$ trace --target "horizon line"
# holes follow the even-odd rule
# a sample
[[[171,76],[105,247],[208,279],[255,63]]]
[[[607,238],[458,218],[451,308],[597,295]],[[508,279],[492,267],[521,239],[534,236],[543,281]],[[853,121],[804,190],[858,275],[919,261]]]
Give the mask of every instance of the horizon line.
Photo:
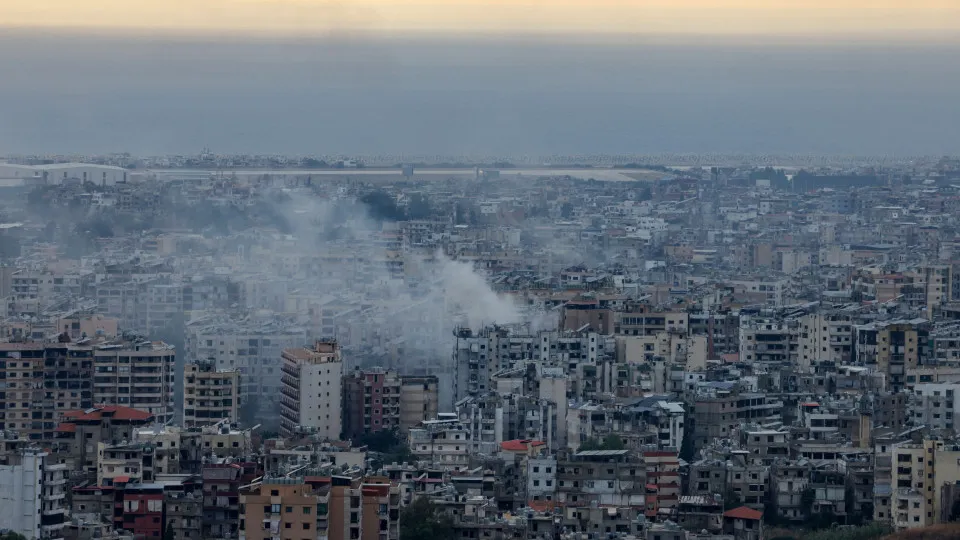
[[[432,29],[392,31],[364,29],[332,30],[311,32],[301,31],[222,29],[218,30],[162,28],[133,26],[124,28],[39,25],[33,26],[0,24],[0,39],[7,37],[5,33],[46,37],[77,37],[107,39],[163,39],[172,41],[193,42],[217,41],[222,42],[301,42],[364,38],[375,41],[412,40],[428,41],[438,39],[457,41],[498,40],[509,42],[555,43],[559,39],[573,44],[586,42],[595,45],[665,44],[688,45],[707,42],[721,42],[737,44],[827,46],[848,44],[865,45],[934,45],[944,46],[960,44],[960,30],[919,31],[907,29],[896,31],[875,31],[863,30],[844,32],[756,32],[750,33],[683,31],[642,32],[614,31],[603,33],[586,31],[572,32],[555,29],[512,31],[478,30],[470,32]]]

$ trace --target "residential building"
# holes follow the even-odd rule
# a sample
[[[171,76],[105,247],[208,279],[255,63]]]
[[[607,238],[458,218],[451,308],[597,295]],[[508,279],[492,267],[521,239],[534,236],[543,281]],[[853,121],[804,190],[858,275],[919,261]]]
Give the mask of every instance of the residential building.
[[[5,378],[5,391],[0,394],[0,429],[16,430],[32,441],[52,442],[56,435],[55,431],[62,415],[67,411],[92,407],[94,402],[93,365],[93,349],[89,346],[66,343],[28,343],[0,343],[0,368]]]
[[[344,408],[344,436],[353,439],[367,433],[374,433],[384,430],[399,430],[401,416],[402,380],[395,372],[376,367],[362,370],[358,369],[344,377],[343,384]]]
[[[336,341],[317,341],[312,349],[304,348],[286,349],[282,352],[283,366],[281,409],[281,435],[288,437],[299,431],[307,431],[329,440],[338,440],[342,432],[342,383],[343,365],[340,349]]]
[[[399,486],[384,478],[374,477],[367,478],[334,475],[273,478],[269,478],[240,491],[240,501],[245,509],[239,532],[239,540],[301,540],[305,538],[325,538],[331,540],[399,540],[399,523],[400,493]]]
[[[402,376],[400,391],[400,430],[405,433],[425,420],[436,418],[438,413],[439,391],[439,381],[438,377],[430,375],[428,376]]]
[[[231,422],[238,422],[241,402],[240,393],[240,372],[236,368],[227,370],[218,370],[213,362],[199,361],[184,366],[184,396],[182,424],[185,428],[214,424],[224,420]]]
[[[160,341],[134,340],[98,345],[94,353],[94,400],[98,403],[122,405],[151,413],[160,424],[174,419],[175,358],[174,347]]]
[[[58,540],[63,538],[63,531],[67,521],[64,488],[67,478],[67,465],[57,464],[48,452],[35,449],[22,449],[11,463],[0,466],[0,529],[8,530],[22,535],[28,538]]]

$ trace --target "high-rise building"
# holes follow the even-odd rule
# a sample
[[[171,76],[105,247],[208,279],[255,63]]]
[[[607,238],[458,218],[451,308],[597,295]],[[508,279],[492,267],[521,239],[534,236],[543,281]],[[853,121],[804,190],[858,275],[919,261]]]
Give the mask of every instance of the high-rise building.
[[[20,534],[28,538],[51,540],[62,539],[66,518],[64,490],[66,479],[67,465],[54,463],[47,452],[34,449],[23,449],[10,464],[0,465],[0,495],[0,527]]]
[[[55,431],[63,413],[70,410],[88,408],[93,405],[93,347],[68,343],[0,343],[0,369],[5,375],[5,391],[0,394],[0,430],[13,430],[34,441],[52,441],[56,436]]]
[[[275,416],[279,407],[283,363],[280,355],[284,349],[301,347],[309,342],[306,330],[292,322],[273,317],[265,319],[254,318],[240,320],[225,314],[213,313],[191,322],[186,326],[185,353],[187,358],[213,362],[217,370],[238,370],[241,376],[239,395],[241,403],[260,404],[256,413],[259,419],[269,419]]]
[[[340,348],[336,341],[317,341],[312,349],[304,348],[285,349],[282,353],[283,365],[281,408],[281,435],[287,437],[298,431],[308,431],[328,440],[339,440],[342,429],[342,378],[343,366]]]
[[[240,372],[236,369],[218,370],[214,363],[201,361],[184,366],[184,384],[183,427],[188,428],[214,424],[222,420],[237,422],[239,418],[240,396]]]
[[[158,422],[163,424],[173,419],[174,414],[175,360],[174,347],[160,341],[149,341],[143,340],[98,345],[94,354],[95,373],[94,382],[94,399],[97,403],[122,405],[148,412],[153,415]]]
[[[367,433],[374,433],[383,430],[391,430],[400,428],[401,408],[401,379],[396,372],[377,368],[362,370],[358,369],[344,377],[344,436],[351,439]]]

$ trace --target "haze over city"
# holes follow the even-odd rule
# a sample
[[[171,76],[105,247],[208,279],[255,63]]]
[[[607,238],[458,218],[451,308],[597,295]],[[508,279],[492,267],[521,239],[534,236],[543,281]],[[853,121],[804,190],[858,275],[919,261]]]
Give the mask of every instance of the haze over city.
[[[960,187],[960,2],[946,0],[0,0],[0,540],[943,540],[960,538]]]
[[[9,74],[0,88],[0,153],[86,152],[185,153],[209,147],[221,152],[389,154],[496,154],[710,152],[780,152],[887,155],[941,154],[956,149],[960,112],[952,99],[959,94],[960,11],[953,2],[702,2],[550,2],[218,1],[198,3],[34,2],[6,0],[0,19],[0,69]]]

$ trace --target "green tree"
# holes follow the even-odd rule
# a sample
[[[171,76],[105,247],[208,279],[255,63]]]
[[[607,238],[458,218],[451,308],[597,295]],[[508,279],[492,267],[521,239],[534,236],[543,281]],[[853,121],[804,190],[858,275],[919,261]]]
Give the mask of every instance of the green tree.
[[[430,201],[425,195],[418,193],[412,193],[407,206],[407,218],[411,220],[420,220],[429,218],[432,214],[432,209]]]
[[[743,505],[742,499],[739,495],[736,490],[728,487],[723,498],[724,510],[728,510],[732,509],[737,508]]]
[[[679,453],[679,458],[689,462],[693,461],[696,456],[696,449],[694,443],[692,414],[685,417],[690,419],[685,423],[683,436]]]
[[[626,448],[625,442],[618,436],[614,434],[611,434],[606,436],[603,440],[592,438],[582,442],[579,448],[580,451],[601,450],[622,450]]]
[[[426,498],[418,498],[405,508],[401,510],[400,519],[400,540],[455,540],[457,536],[452,519],[448,516],[441,513],[438,507]]]
[[[171,525],[169,521],[164,525],[162,540],[175,540],[176,536],[175,535],[174,529]]]

